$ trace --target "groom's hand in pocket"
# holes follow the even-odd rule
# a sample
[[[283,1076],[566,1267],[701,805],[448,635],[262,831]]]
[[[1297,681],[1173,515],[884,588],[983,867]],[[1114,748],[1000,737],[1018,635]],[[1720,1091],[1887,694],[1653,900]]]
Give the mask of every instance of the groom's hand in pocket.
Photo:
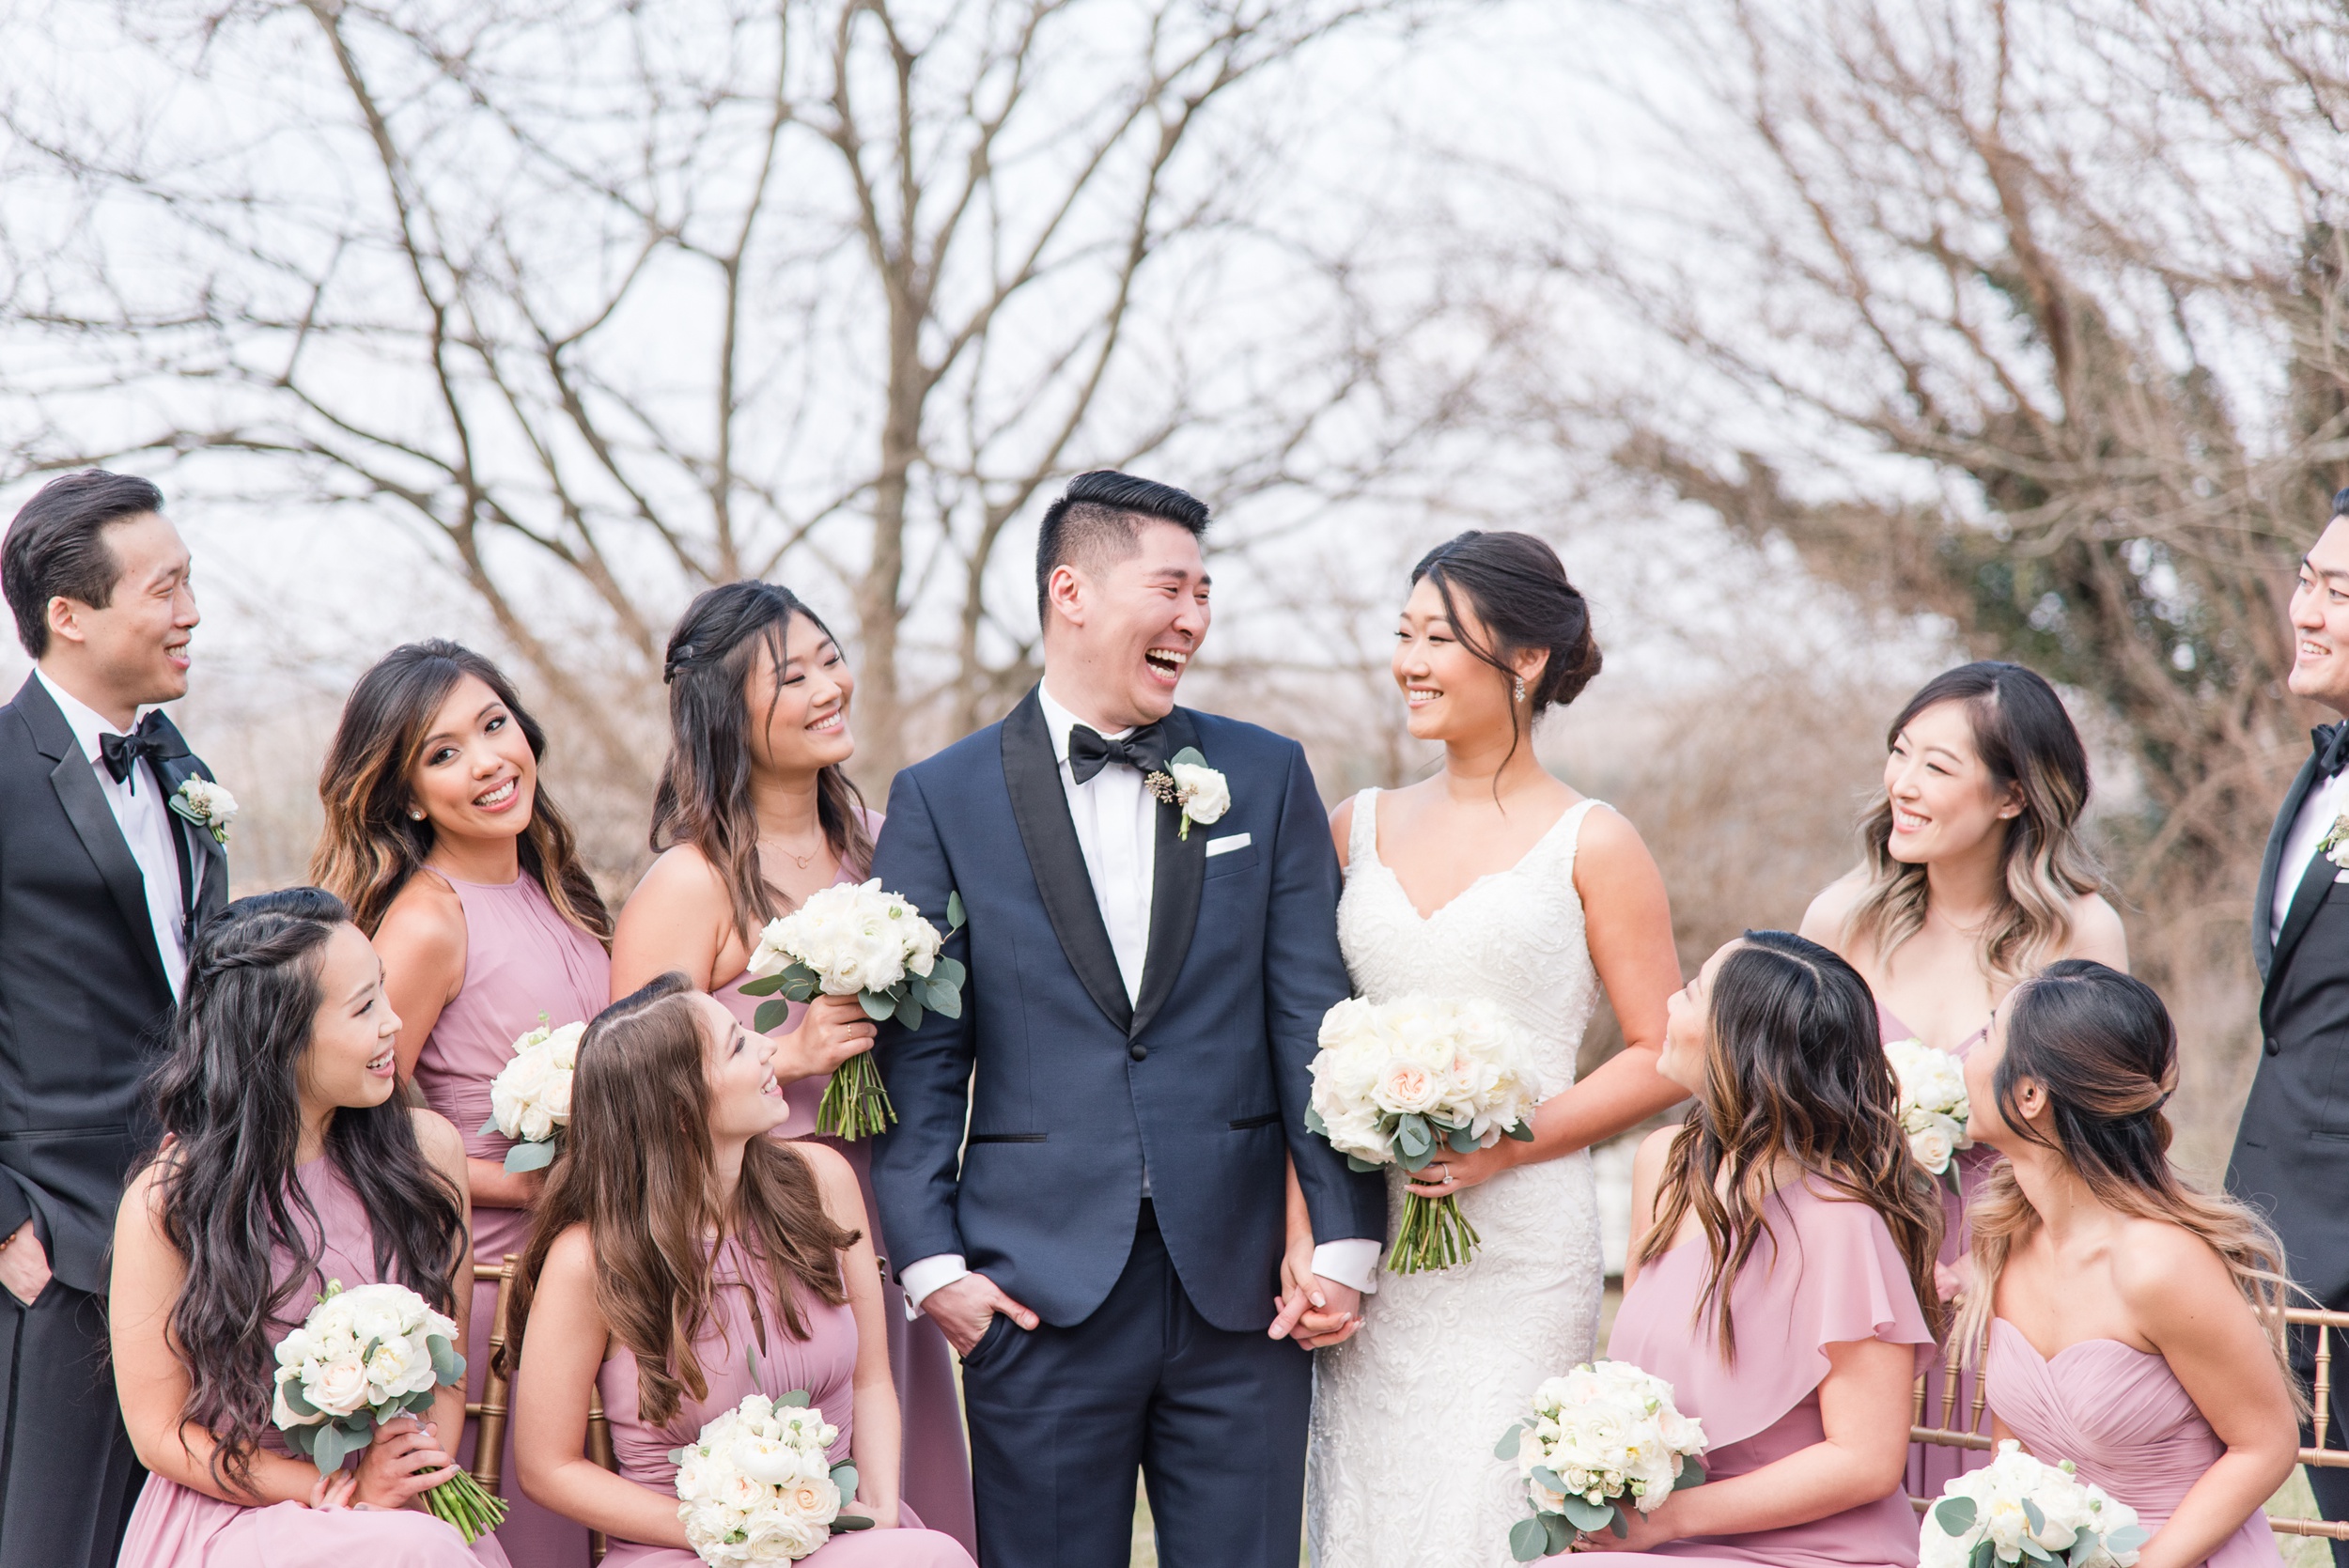
[[[999,1312],[1011,1318],[1021,1329],[1033,1331],[1039,1326],[1036,1314],[1003,1293],[987,1276],[973,1271],[936,1289],[922,1301],[921,1310],[938,1324],[958,1355],[967,1355],[986,1333],[993,1317]]]

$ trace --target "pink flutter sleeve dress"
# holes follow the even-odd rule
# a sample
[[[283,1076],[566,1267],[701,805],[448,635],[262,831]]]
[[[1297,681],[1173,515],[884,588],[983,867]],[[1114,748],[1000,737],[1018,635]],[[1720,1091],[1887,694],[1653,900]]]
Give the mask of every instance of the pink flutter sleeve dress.
[[[942,1331],[926,1315],[908,1321],[902,1293],[891,1273],[883,1279],[884,1318],[888,1326],[891,1367],[902,1411],[904,1496],[932,1527],[951,1534],[969,1550],[976,1550],[975,1520],[968,1455],[951,1352]],[[823,1142],[842,1154],[856,1172],[868,1217],[878,1213],[870,1179],[870,1144],[815,1136],[816,1118],[828,1080],[813,1077],[784,1086],[790,1113],[778,1135]],[[718,987],[713,994],[747,1027],[754,1027],[754,1015],[765,998],[742,995],[740,986],[751,977],[745,971]],[[797,1032],[807,1011],[804,1004],[791,1003],[777,1034]],[[846,863],[835,877],[835,886],[862,880]],[[879,813],[865,813],[867,832],[877,837],[883,820]],[[943,911],[925,911],[943,930]],[[886,1258],[886,1248],[876,1232],[876,1250]]]
[[[853,1378],[859,1334],[850,1307],[829,1305],[792,1286],[808,1338],[794,1340],[773,1300],[770,1272],[756,1265],[738,1239],[728,1239],[719,1253],[714,1317],[693,1343],[708,1393],[697,1401],[686,1393],[674,1419],[658,1427],[646,1422],[640,1412],[638,1361],[631,1351],[617,1347],[600,1368],[597,1383],[608,1416],[620,1475],[673,1498],[677,1467],[668,1453],[693,1439],[707,1422],[754,1391],[771,1397],[801,1389],[840,1434],[829,1456],[835,1465],[850,1457],[854,1421]],[[948,1534],[921,1527],[918,1509],[909,1503],[902,1509],[904,1528],[839,1534],[801,1561],[815,1568],[974,1568],[970,1553]],[[613,1538],[603,1568],[697,1568],[698,1559],[691,1550],[648,1545]]]
[[[470,1157],[501,1162],[513,1142],[495,1131],[481,1131],[490,1113],[490,1083],[512,1058],[513,1042],[544,1022],[555,1027],[593,1018],[610,1000],[610,957],[599,941],[561,917],[538,881],[526,871],[506,884],[474,884],[430,871],[453,889],[462,904],[466,924],[465,973],[459,993],[443,1009],[417,1059],[415,1080],[428,1104],[456,1126]],[[509,1513],[498,1534],[517,1568],[586,1568],[589,1544],[584,1527],[544,1509],[521,1494],[514,1454],[514,1422],[509,1415],[499,1488]],[[475,1205],[472,1212],[474,1257],[487,1265],[524,1250],[531,1232],[529,1210]],[[497,1285],[493,1280],[475,1284],[466,1350],[468,1400],[478,1402],[486,1374]],[[477,1422],[468,1420],[458,1455],[460,1464],[473,1464]],[[528,1395],[517,1377],[510,1388],[509,1409],[518,1410]]]
[[[1882,1218],[1865,1204],[1830,1197],[1807,1180],[1780,1189],[1766,1208],[1770,1228],[1728,1292],[1736,1329],[1737,1358],[1723,1363],[1710,1319],[1696,1316],[1708,1256],[1702,1242],[1685,1242],[1644,1265],[1620,1305],[1609,1354],[1668,1381],[1680,1412],[1702,1421],[1708,1445],[1703,1463],[1714,1483],[1743,1475],[1824,1440],[1818,1389],[1829,1369],[1827,1346],[1872,1339],[1915,1347],[1921,1366],[1936,1348],[1898,1250]],[[1773,1568],[1915,1568],[1920,1527],[1906,1491],[1896,1488],[1885,1497],[1812,1523],[1738,1535],[1683,1539],[1641,1554],[1608,1553],[1601,1560],[1617,1563],[1769,1565]]]
[[[2109,1339],[2084,1340],[2044,1358],[2025,1335],[2004,1319],[1993,1319],[1985,1369],[1992,1407],[1998,1417],[2032,1455],[2047,1463],[2073,1460],[2079,1476],[2137,1511],[2144,1528],[2157,1532],[2187,1492],[2224,1452],[2224,1446],[2162,1357]],[[2205,1561],[2209,1568],[2279,1568],[2282,1558],[2264,1513],[2255,1511]]]
[[[509,1562],[495,1534],[467,1546],[455,1528],[421,1511],[315,1510],[293,1500],[258,1508],[226,1501],[149,1473],[133,1512],[117,1568],[497,1568]],[[318,1268],[294,1293],[294,1318],[277,1323],[271,1335],[272,1344],[291,1331],[330,1280],[350,1287],[383,1281],[375,1267],[371,1228],[360,1200],[333,1165],[322,1157],[298,1169],[293,1179],[317,1211],[321,1248]],[[264,1435],[264,1446],[276,1454],[288,1452],[273,1428]],[[293,1261],[281,1253],[272,1262],[280,1280],[292,1272]]]

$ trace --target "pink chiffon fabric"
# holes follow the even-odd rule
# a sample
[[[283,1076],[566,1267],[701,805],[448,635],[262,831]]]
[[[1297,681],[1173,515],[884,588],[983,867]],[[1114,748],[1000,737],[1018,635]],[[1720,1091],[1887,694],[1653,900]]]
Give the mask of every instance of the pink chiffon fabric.
[[[1938,1262],[1953,1268],[1966,1258],[1971,1236],[1965,1211],[1999,1156],[1984,1145],[1958,1151],[1954,1157],[1955,1188],[1944,1179],[1938,1188],[1946,1224]],[[1956,1476],[1989,1463],[1991,1453],[1913,1442],[1909,1453],[1906,1486],[1912,1496],[1933,1498]],[[1976,1381],[1972,1372],[1961,1372],[1955,1406],[1944,1410],[1945,1367],[1937,1361],[1928,1376],[1922,1425],[1988,1433],[1988,1417],[1975,1412]],[[1884,1042],[1921,1038],[1879,1001],[1877,1009]],[[1962,1063],[1987,1035],[1987,1025],[1961,1043],[1952,1053]]]
[[[459,897],[466,922],[466,965],[460,991],[443,1009],[418,1057],[414,1079],[427,1103],[455,1125],[471,1157],[502,1162],[513,1141],[483,1126],[490,1114],[490,1083],[512,1058],[514,1041],[544,1022],[556,1027],[593,1018],[609,1001],[611,959],[599,941],[561,917],[538,881],[526,871],[507,884],[467,883],[434,871]],[[508,1419],[499,1489],[510,1511],[498,1534],[517,1568],[587,1568],[588,1542],[585,1527],[547,1510],[521,1494],[514,1454],[515,1423]],[[474,1257],[490,1265],[525,1249],[531,1228],[528,1209],[475,1205],[472,1211]],[[474,1284],[466,1351],[468,1399],[478,1402],[486,1374],[497,1285],[490,1280]],[[468,1419],[457,1458],[472,1466],[478,1422]],[[510,1389],[509,1410],[527,1397],[517,1377]]]
[[[908,1321],[903,1296],[892,1274],[885,1274],[883,1292],[892,1372],[902,1411],[904,1496],[932,1527],[953,1535],[968,1551],[976,1551],[975,1519],[968,1454],[950,1348],[941,1329],[926,1316]],[[879,1214],[870,1180],[870,1149],[866,1141],[814,1137],[826,1079],[799,1079],[783,1087],[791,1112],[777,1136],[819,1141],[843,1154],[857,1173],[868,1217]],[[754,1016],[764,998],[742,995],[739,986],[751,978],[745,970],[713,993],[747,1027],[754,1027]],[[791,1003],[777,1034],[797,1032],[807,1009],[803,1003]],[[861,879],[844,863],[834,882],[852,884]],[[867,831],[878,836],[883,817],[866,812]],[[876,1251],[887,1253],[876,1231]]]
[[[2224,1446],[2162,1357],[2109,1339],[2084,1340],[2044,1358],[2014,1324],[1994,1318],[1985,1366],[1996,1415],[2030,1453],[2046,1463],[2073,1460],[2078,1474],[2137,1511],[2145,1529],[2157,1531],[2191,1487],[2224,1452]],[[2278,1568],[2282,1557],[2264,1513],[2256,1511],[2204,1560],[2212,1568]]]
[[[1921,1367],[1936,1350],[1898,1249],[1881,1217],[1864,1204],[1827,1196],[1806,1180],[1779,1190],[1765,1211],[1770,1227],[1727,1293],[1736,1329],[1736,1358],[1724,1363],[1710,1317],[1698,1318],[1708,1259],[1702,1241],[1684,1242],[1642,1267],[1619,1307],[1609,1353],[1668,1381],[1679,1410],[1702,1421],[1709,1444],[1703,1462],[1712,1482],[1741,1476],[1825,1439],[1817,1390],[1829,1369],[1827,1346],[1872,1339],[1915,1347]],[[1918,1519],[1906,1492],[1896,1489],[1883,1498],[1812,1523],[1732,1536],[1687,1538],[1641,1554],[1607,1553],[1610,1562],[1770,1564],[1774,1568],[1912,1568],[1918,1560]]]
[[[831,1306],[794,1285],[794,1301],[809,1331],[806,1340],[793,1339],[773,1297],[770,1277],[755,1265],[739,1241],[730,1238],[721,1250],[715,1267],[718,1283],[712,1321],[695,1341],[695,1351],[708,1388],[705,1399],[683,1395],[677,1415],[661,1427],[651,1426],[640,1416],[638,1362],[633,1353],[621,1346],[603,1364],[597,1378],[621,1476],[673,1498],[677,1467],[668,1453],[694,1438],[705,1424],[754,1391],[771,1397],[801,1389],[840,1433],[829,1454],[834,1465],[851,1457],[853,1433],[853,1377],[858,1343],[857,1325],[848,1305]],[[973,1568],[971,1554],[950,1535],[922,1527],[916,1507],[901,1506],[903,1528],[840,1534],[801,1561],[818,1568]],[[694,1568],[699,1560],[691,1550],[654,1546],[613,1538],[603,1568]]]
[[[292,1500],[261,1507],[238,1505],[149,1473],[133,1512],[117,1568],[495,1568],[509,1561],[495,1535],[468,1545],[453,1527],[421,1511],[316,1510]],[[360,1201],[332,1164],[321,1158],[299,1168],[294,1180],[317,1212],[321,1246],[319,1265],[292,1296],[296,1315],[274,1326],[272,1343],[291,1330],[330,1280],[348,1287],[382,1281],[374,1265],[371,1229]],[[273,1428],[264,1435],[264,1447],[281,1455],[288,1452]],[[278,1279],[292,1273],[295,1261],[281,1253],[273,1260]]]

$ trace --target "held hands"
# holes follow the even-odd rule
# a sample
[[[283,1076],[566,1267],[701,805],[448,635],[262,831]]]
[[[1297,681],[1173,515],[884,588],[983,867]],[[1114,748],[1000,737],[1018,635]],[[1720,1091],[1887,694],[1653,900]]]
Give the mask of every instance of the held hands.
[[[0,1247],[0,1288],[4,1288],[22,1304],[29,1307],[47,1286],[52,1276],[49,1261],[34,1229],[33,1221],[28,1219],[15,1232],[5,1247]]]
[[[779,1085],[806,1079],[829,1078],[841,1063],[872,1048],[878,1028],[855,996],[819,995],[809,1003],[797,1031],[775,1037],[770,1065]]]
[[[974,1271],[935,1290],[923,1299],[920,1310],[937,1322],[958,1355],[966,1357],[987,1331],[995,1313],[1008,1315],[1021,1329],[1034,1331],[1039,1324],[1036,1314],[1003,1293],[987,1277]]]
[[[1407,1190],[1423,1198],[1435,1199],[1450,1196],[1490,1180],[1493,1176],[1520,1163],[1524,1153],[1532,1145],[1509,1138],[1501,1138],[1490,1146],[1465,1155],[1443,1150],[1412,1178]]]
[[[344,1496],[350,1507],[397,1509],[414,1506],[423,1493],[456,1477],[459,1467],[438,1443],[435,1428],[412,1415],[399,1417],[378,1427]]]
[[[1309,1232],[1291,1236],[1281,1268],[1282,1292],[1275,1301],[1276,1318],[1268,1330],[1270,1339],[1289,1338],[1307,1350],[1342,1343],[1361,1326],[1359,1291],[1313,1273],[1312,1265],[1315,1245]]]

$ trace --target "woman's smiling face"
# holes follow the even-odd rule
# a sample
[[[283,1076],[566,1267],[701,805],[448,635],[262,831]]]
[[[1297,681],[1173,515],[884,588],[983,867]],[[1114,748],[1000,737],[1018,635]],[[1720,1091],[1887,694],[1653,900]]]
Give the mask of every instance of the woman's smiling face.
[[[703,993],[692,998],[705,1041],[705,1074],[709,1087],[708,1120],[712,1141],[724,1141],[758,1137],[784,1124],[790,1110],[770,1070],[771,1040],[744,1027],[721,1002]]]
[[[348,922],[335,927],[319,953],[320,1006],[314,1019],[310,1045],[296,1073],[302,1099],[315,1109],[365,1109],[384,1103],[395,1091],[397,1063],[393,1046],[401,1025],[385,994],[381,963],[366,936]]]
[[[440,836],[472,839],[519,836],[529,826],[534,807],[537,761],[512,711],[489,685],[471,674],[460,676],[432,720],[408,777],[412,800]]]

